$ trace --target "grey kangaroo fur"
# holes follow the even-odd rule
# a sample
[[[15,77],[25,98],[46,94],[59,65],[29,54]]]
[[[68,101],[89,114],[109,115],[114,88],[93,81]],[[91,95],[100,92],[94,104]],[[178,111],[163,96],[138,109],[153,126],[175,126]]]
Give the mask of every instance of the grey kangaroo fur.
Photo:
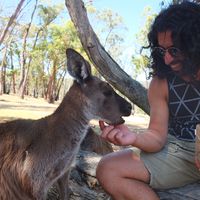
[[[89,121],[92,119],[103,120],[110,124],[118,124],[124,122],[121,116],[128,116],[131,112],[131,104],[115,93],[108,83],[102,81],[96,77],[91,75],[91,71],[89,63],[78,53],[72,49],[67,49],[66,53],[67,57],[67,65],[69,73],[74,79],[73,84],[67,93],[59,106],[54,113],[44,118],[37,120],[16,120],[0,124],[0,200],[45,200],[47,195],[47,191],[54,183],[58,183],[59,189],[59,195],[61,200],[65,200],[69,199],[68,183],[68,179],[70,171],[70,167],[75,157],[79,150],[80,145],[89,127]]]

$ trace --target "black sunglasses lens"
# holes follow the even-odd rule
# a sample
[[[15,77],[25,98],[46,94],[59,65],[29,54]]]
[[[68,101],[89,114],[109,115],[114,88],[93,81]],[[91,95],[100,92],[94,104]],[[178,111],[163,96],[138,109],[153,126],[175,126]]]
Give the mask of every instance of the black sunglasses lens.
[[[176,57],[180,55],[180,50],[176,48],[169,48],[168,51],[171,56]]]
[[[154,53],[155,53],[161,57],[163,57],[165,54],[165,50],[159,47],[155,47],[154,49]]]

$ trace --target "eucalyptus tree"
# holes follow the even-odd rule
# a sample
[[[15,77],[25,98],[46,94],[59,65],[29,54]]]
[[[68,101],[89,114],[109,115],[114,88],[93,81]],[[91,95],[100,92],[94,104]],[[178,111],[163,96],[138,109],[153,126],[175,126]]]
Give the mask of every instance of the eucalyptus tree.
[[[96,26],[95,29],[97,29],[97,36],[101,38],[102,44],[104,47],[113,58],[117,60],[117,62],[121,62],[120,58],[122,54],[125,47],[123,46],[124,38],[125,32],[126,34],[127,26],[126,28],[123,22],[123,19],[119,14],[114,12],[110,9],[104,9],[102,10],[96,10],[95,14],[97,22],[98,21],[99,21],[98,26],[101,27],[99,31]]]
[[[65,52],[66,48],[70,47],[75,49],[84,54],[85,54],[77,34],[77,32],[72,22],[68,21],[65,25],[51,24],[48,29],[48,31],[46,36],[46,40],[45,40],[39,44],[43,46],[46,45],[45,49],[48,49],[48,52],[46,52],[46,57],[43,59],[50,65],[46,65],[46,71],[48,75],[46,77],[45,85],[46,91],[45,89],[44,95],[48,102],[52,103],[59,98],[59,94],[62,84],[64,80],[64,76],[66,72],[65,63]],[[106,31],[103,31],[106,38],[105,42],[106,42],[110,51],[115,52],[110,46],[115,46],[115,51],[121,48],[117,45],[120,43],[120,37],[117,37],[116,30],[118,26],[122,27],[120,23],[121,23],[121,18],[119,21],[117,16],[110,12],[108,13],[110,14],[105,16],[105,11],[96,12],[95,10],[94,14],[98,22],[102,23],[102,29],[99,31],[99,35],[102,35],[103,28],[108,27]],[[115,42],[115,44],[111,44],[111,40]],[[108,16],[109,16],[113,19],[108,19]],[[104,18],[100,17],[104,15]],[[106,25],[109,24],[109,26]]]
[[[39,0],[36,0],[34,8],[32,12],[30,21],[26,26],[25,24],[25,28],[23,36],[23,42],[21,52],[20,66],[21,70],[21,77],[19,85],[19,94],[21,98],[24,98],[24,95],[29,71],[31,58],[29,56],[29,63],[27,66],[26,59],[27,58],[26,56],[27,52],[26,49],[28,37],[29,33],[32,23],[35,12],[37,7],[38,1]],[[34,42],[33,49],[35,45],[35,43]]]
[[[49,6],[41,5],[41,3],[38,7],[38,15],[40,23],[39,25],[34,24],[34,28],[35,32],[34,36],[31,36],[35,39],[30,40],[30,37],[29,40],[29,52],[27,52],[25,51],[26,47],[26,41],[28,33],[29,32],[25,31],[25,36],[23,44],[24,44],[22,50],[21,69],[21,77],[19,87],[19,92],[22,99],[23,97],[25,92],[25,88],[29,88],[27,84],[28,84],[27,79],[28,81],[30,67],[35,65],[33,64],[32,66],[32,52],[36,47],[38,40],[46,41],[48,33],[48,28],[51,23],[55,20],[63,8],[59,5],[55,6]],[[25,52],[27,56],[28,54],[28,61],[26,64],[26,59],[24,58]],[[28,29],[26,27],[26,30],[30,30],[30,23],[29,22]],[[33,13],[32,15],[31,19],[32,21]],[[36,8],[37,4],[35,7]],[[27,93],[28,95],[28,90]]]
[[[48,50],[47,55],[47,59],[50,64],[50,69],[48,70],[49,78],[47,86],[46,97],[48,101],[48,102],[52,103],[58,98],[60,85],[62,84],[63,78],[66,72],[66,65],[65,61],[66,57],[65,54],[67,46],[68,47],[72,47],[79,50],[81,49],[81,46],[74,28],[71,23],[72,22],[69,22],[64,26],[53,24],[49,27],[48,34],[48,39],[47,48]],[[59,78],[58,79],[58,74],[62,74],[63,75]]]
[[[7,59],[7,54],[9,46],[12,42],[13,38],[13,30],[17,22],[17,18],[18,18],[21,11],[22,11],[22,7],[25,1],[26,0],[20,0],[14,12],[9,18],[1,16],[1,26],[0,43],[1,51],[2,53],[0,69],[0,95],[6,92],[6,77]],[[5,45],[2,45],[3,44]]]
[[[14,12],[11,16],[7,24],[1,33],[0,38],[0,47],[2,43],[9,31],[9,29],[12,25],[18,16],[21,11],[21,9],[25,1],[26,0],[20,0],[20,1],[17,6],[17,7]]]
[[[147,50],[148,45],[147,34],[148,36],[149,29],[156,14],[152,13],[152,9],[150,7],[146,7],[142,15],[142,16],[145,20],[145,22],[143,26],[142,25],[140,29],[138,32],[135,37],[136,37],[137,44],[135,44],[136,48],[136,50],[133,56],[132,57],[132,62],[134,65],[134,72],[133,77],[136,78],[139,74],[144,73],[146,77],[147,80],[148,78],[148,67],[150,63],[150,57],[149,59],[150,53],[148,49]],[[147,86],[148,88],[148,85]]]

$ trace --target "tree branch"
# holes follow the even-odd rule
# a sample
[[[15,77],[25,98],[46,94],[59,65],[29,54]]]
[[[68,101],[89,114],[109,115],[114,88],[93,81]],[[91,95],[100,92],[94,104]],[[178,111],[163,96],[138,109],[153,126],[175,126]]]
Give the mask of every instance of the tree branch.
[[[86,10],[82,1],[80,0],[65,0],[66,6],[68,9],[71,19],[74,24],[79,36],[81,43],[89,58],[93,63],[96,68],[105,79],[119,91],[135,104],[148,114],[149,114],[149,106],[147,98],[147,90],[138,82],[134,80],[126,73],[119,66],[106,51],[100,42],[97,36],[93,30],[90,24],[88,19]]]

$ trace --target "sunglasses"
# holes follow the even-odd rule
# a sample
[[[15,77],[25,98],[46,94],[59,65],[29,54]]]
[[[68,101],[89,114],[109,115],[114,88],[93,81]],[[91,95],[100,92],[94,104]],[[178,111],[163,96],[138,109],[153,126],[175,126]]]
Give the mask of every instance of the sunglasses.
[[[164,49],[166,48],[160,47],[154,47],[153,50],[153,52],[157,54],[161,57],[164,57],[167,51],[169,55],[170,53],[170,56],[174,57],[178,57],[182,55],[181,50],[175,47],[171,47]]]

